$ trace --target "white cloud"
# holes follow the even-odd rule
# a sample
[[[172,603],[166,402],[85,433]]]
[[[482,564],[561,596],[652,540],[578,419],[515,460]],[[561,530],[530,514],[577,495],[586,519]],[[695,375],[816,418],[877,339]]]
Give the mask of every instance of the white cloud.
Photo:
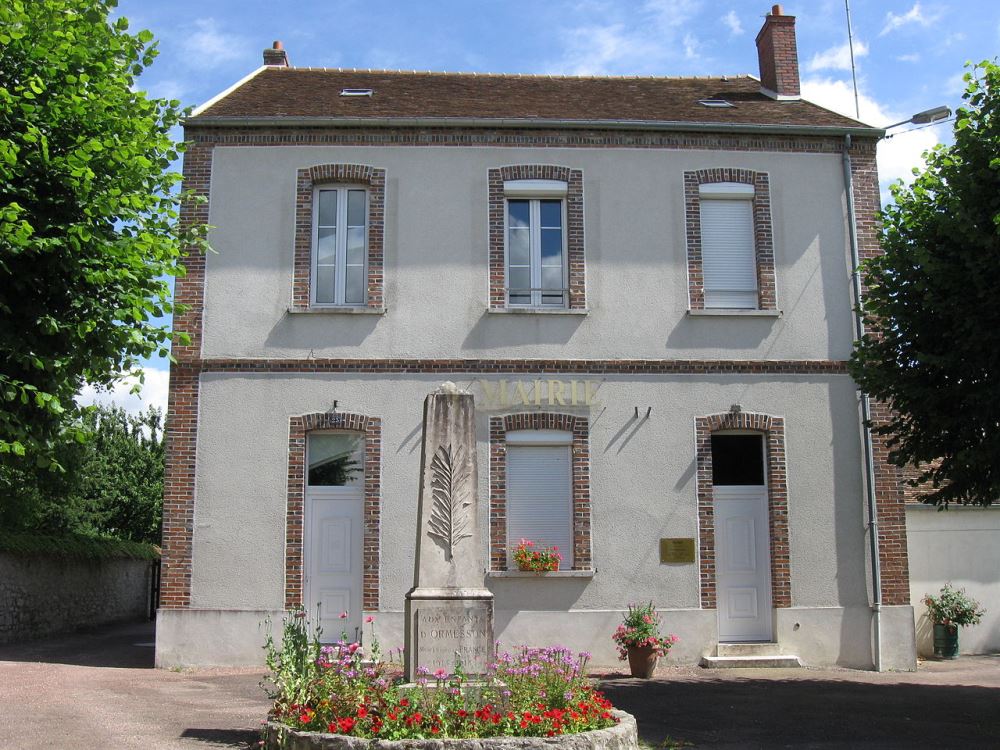
[[[167,409],[169,382],[169,370],[147,367],[144,372],[145,382],[139,395],[128,393],[137,380],[130,377],[118,382],[111,390],[99,390],[86,385],[76,400],[81,406],[96,404],[110,405],[114,404],[135,415],[151,405],[159,407],[165,415]]]
[[[252,64],[253,60],[249,57],[251,48],[247,40],[240,35],[229,33],[222,29],[214,18],[200,18],[193,21],[193,30],[182,31],[183,37],[180,41],[183,62],[188,66],[204,69],[239,60]]]
[[[730,10],[721,20],[729,29],[731,35],[735,36],[742,35],[744,32],[740,19],[734,10]]]
[[[648,0],[640,8],[624,11],[619,3],[596,0],[580,2],[575,8],[574,17],[581,20],[577,25],[560,29],[558,35],[562,50],[560,56],[545,66],[547,72],[558,74],[589,75],[659,73],[668,62],[676,64],[678,48],[683,49],[684,58],[690,61],[699,60],[699,42],[685,27],[701,4],[693,0]]]
[[[898,134],[891,138],[882,140],[878,145],[878,167],[880,179],[884,185],[899,178],[907,182],[912,181],[912,168],[924,166],[922,153],[937,144],[944,133],[940,125],[904,133],[900,132],[903,128],[891,132]],[[855,117],[854,95],[852,85],[846,81],[828,78],[803,79],[801,87],[803,98],[849,117]],[[862,92],[859,97],[860,119],[866,123],[882,127],[905,119],[914,113],[901,113],[889,109]]]
[[[919,2],[916,2],[910,10],[902,14],[896,14],[890,11],[886,15],[883,28],[879,35],[883,36],[907,25],[918,25],[927,28],[938,19],[939,13],[934,12],[928,13],[922,9]]]
[[[805,66],[807,71],[812,72],[823,70],[851,70],[851,52],[849,43],[832,47],[822,52],[817,52]],[[869,50],[867,45],[861,41],[856,41],[854,45],[854,56],[856,60],[867,55]]]
[[[897,56],[896,60],[900,62],[905,62],[916,63],[921,60],[921,56],[917,53],[910,53]]]

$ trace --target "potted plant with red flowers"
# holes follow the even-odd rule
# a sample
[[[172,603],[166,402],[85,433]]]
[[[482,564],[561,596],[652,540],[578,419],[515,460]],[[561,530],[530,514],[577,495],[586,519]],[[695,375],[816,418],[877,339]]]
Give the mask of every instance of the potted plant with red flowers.
[[[958,657],[959,650],[958,627],[979,624],[986,610],[982,608],[979,602],[967,595],[964,589],[955,589],[947,582],[938,596],[925,595],[923,602],[926,606],[928,616],[933,624],[934,638],[934,655],[939,658],[954,659]]]
[[[629,609],[622,623],[617,628],[612,636],[617,645],[620,660],[628,659],[632,677],[647,678],[652,676],[659,657],[667,654],[674,643],[679,640],[677,636],[672,634],[664,636],[660,633],[660,620],[653,603],[643,604],[630,604]]]
[[[514,561],[520,571],[542,572],[557,571],[562,561],[562,557],[557,546],[545,547],[536,547],[535,543],[530,540],[522,539],[513,552]]]

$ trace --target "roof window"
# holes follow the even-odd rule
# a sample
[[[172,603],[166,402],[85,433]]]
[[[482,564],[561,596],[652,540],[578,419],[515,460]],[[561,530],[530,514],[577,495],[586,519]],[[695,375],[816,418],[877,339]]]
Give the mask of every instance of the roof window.
[[[698,101],[703,106],[716,108],[735,107],[732,103],[724,99],[702,99]]]
[[[349,97],[372,97],[374,93],[372,89],[362,88],[345,88],[340,91],[340,96]]]

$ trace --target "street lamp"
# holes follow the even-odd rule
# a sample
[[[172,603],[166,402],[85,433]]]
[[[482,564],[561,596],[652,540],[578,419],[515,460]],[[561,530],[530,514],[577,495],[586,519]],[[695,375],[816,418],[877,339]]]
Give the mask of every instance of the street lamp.
[[[921,125],[928,124],[942,120],[951,116],[952,110],[946,106],[940,106],[920,112],[907,119],[884,127],[884,131],[901,125],[910,124],[916,124]]]

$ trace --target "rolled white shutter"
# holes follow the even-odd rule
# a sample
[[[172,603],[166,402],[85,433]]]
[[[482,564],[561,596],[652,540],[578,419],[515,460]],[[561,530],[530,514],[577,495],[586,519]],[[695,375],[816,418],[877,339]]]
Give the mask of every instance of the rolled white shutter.
[[[709,308],[757,308],[758,302],[752,200],[707,198],[703,195],[700,204],[702,250],[705,306]]]
[[[563,558],[561,568],[572,568],[572,481],[570,446],[525,446],[507,445],[507,490],[508,548],[512,551],[522,538],[534,541],[537,546],[558,546]]]

